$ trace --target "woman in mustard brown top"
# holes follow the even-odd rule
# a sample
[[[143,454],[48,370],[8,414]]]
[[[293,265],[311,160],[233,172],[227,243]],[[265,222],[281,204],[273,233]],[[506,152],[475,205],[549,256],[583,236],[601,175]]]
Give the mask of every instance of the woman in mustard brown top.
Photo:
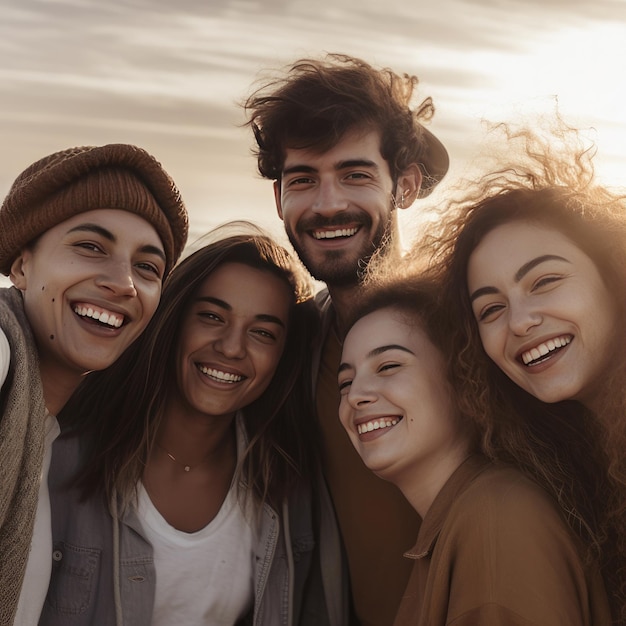
[[[340,420],[366,465],[379,476],[396,484],[423,520],[415,546],[404,555],[414,561],[413,571],[395,622],[396,626],[497,626],[607,626],[612,623],[604,583],[589,547],[565,521],[566,514],[554,497],[517,467],[489,458],[482,451],[490,426],[465,414],[465,389],[448,375],[447,361],[454,361],[449,339],[451,334],[438,306],[434,284],[423,279],[389,280],[370,288],[359,303],[344,343],[338,378],[341,395]],[[591,444],[579,438],[580,449]]]

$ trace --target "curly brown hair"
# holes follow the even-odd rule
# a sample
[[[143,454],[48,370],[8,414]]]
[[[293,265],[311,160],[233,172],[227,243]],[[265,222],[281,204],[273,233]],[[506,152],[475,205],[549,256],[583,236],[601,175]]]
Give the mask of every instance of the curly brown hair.
[[[394,181],[411,163],[419,163],[423,173],[422,196],[437,184],[448,168],[447,154],[441,143],[421,124],[430,120],[435,112],[431,97],[426,98],[412,110],[410,106],[419,79],[415,76],[399,74],[387,68],[377,70],[361,59],[339,54],[329,54],[323,59],[300,59],[290,66],[285,75],[271,80],[254,91],[243,104],[257,144],[255,150],[260,174],[267,179],[280,180],[286,148],[305,149],[311,148],[322,153],[334,146],[349,131],[355,128],[379,130],[381,137],[381,154],[388,163]]]
[[[428,254],[431,271],[442,287],[442,312],[447,316],[453,345],[449,366],[458,389],[462,411],[475,422],[481,434],[481,447],[488,456],[511,462],[543,486],[560,503],[566,522],[583,542],[586,558],[600,563],[617,624],[626,624],[626,406],[626,359],[616,370],[606,373],[603,406],[595,412],[573,400],[546,405],[514,384],[488,357],[483,348],[469,298],[467,272],[470,256],[483,237],[500,224],[523,220],[561,231],[595,263],[625,317],[626,307],[626,194],[600,186],[594,178],[593,150],[582,144],[575,130],[561,126],[559,133],[550,138],[531,131],[502,126],[508,145],[521,144],[524,156],[512,166],[504,166],[485,176],[452,199],[441,211],[442,220],[413,248],[412,262]],[[615,328],[615,340],[626,346],[626,331]],[[556,150],[554,141],[558,139],[567,149]]]

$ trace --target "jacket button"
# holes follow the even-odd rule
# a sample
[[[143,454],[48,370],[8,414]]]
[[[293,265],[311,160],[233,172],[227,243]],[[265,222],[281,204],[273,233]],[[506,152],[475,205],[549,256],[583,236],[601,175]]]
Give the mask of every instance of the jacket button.
[[[63,556],[62,552],[59,550],[54,550],[52,554],[52,556],[53,560],[58,562],[62,560]]]

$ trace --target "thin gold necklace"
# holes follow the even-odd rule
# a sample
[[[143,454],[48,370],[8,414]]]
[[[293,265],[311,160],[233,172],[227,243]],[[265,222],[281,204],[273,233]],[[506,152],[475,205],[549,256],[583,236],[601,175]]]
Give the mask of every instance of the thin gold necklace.
[[[178,464],[183,468],[185,472],[189,472],[194,469],[208,459],[211,455],[210,453],[202,460],[197,464],[193,466],[184,463],[180,461],[172,454],[164,448],[161,444],[157,443],[156,445],[174,462]]]

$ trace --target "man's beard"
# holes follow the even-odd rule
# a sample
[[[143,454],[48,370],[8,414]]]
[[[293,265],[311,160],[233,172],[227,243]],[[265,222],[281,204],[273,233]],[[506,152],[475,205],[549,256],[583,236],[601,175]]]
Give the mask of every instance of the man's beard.
[[[324,255],[324,260],[317,263],[299,242],[292,229],[286,228],[286,232],[290,242],[302,262],[312,276],[316,279],[334,287],[349,287],[358,285],[360,278],[367,267],[374,253],[384,253],[389,248],[392,222],[391,213],[386,223],[380,223],[369,242],[365,242],[360,250],[346,258],[346,252],[342,250],[328,250]],[[346,215],[341,219],[325,220],[319,218],[297,227],[298,236],[302,238],[309,237],[308,231],[314,228],[341,227],[355,222],[354,216]],[[366,215],[359,215],[358,220],[362,229],[371,229],[371,218]]]

